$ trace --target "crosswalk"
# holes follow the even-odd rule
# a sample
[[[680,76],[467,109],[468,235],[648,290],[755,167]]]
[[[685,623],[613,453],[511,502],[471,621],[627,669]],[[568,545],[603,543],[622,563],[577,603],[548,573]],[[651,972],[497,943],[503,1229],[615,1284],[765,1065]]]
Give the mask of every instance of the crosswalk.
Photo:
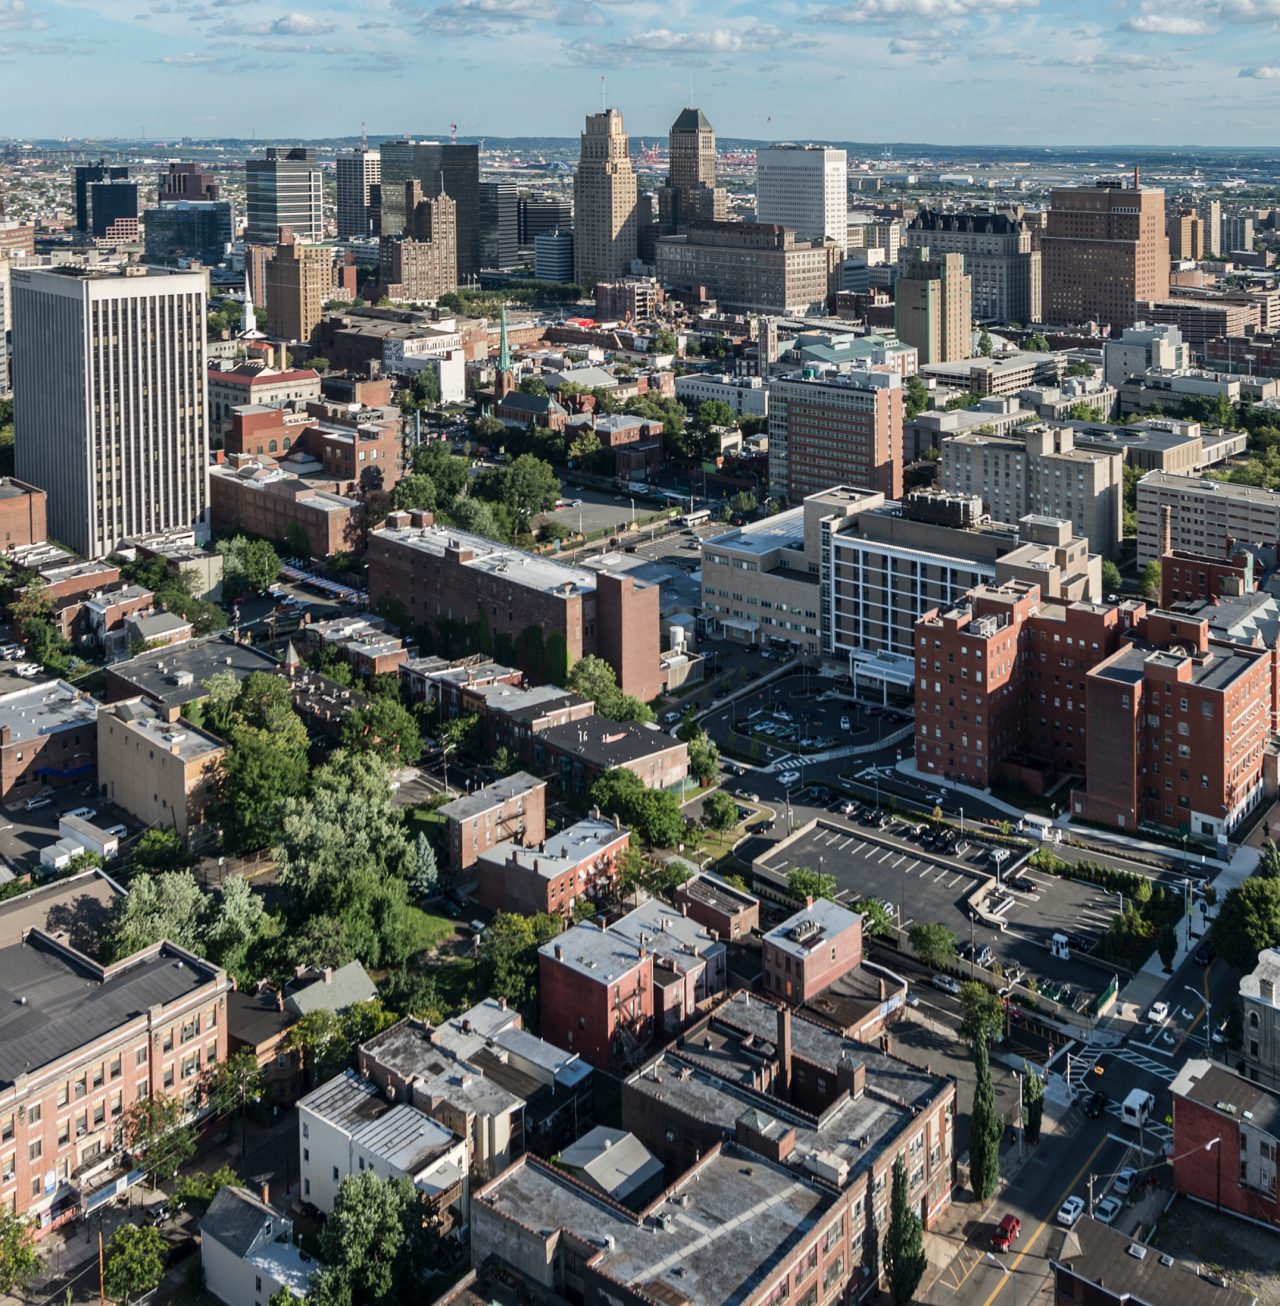
[[[1071,1055],[1069,1079],[1078,1096],[1073,1112],[1080,1110],[1085,1095],[1099,1086],[1093,1075],[1094,1067],[1103,1055],[1110,1061],[1120,1061],[1168,1083],[1174,1079],[1176,1072],[1166,1063],[1159,1062],[1127,1047],[1110,1049],[1091,1049]],[[1165,1144],[1173,1143],[1173,1132],[1170,1127],[1158,1121],[1149,1120],[1144,1127],[1145,1136]],[[1107,1114],[1117,1120],[1121,1120],[1121,1103],[1110,1099],[1106,1105]]]

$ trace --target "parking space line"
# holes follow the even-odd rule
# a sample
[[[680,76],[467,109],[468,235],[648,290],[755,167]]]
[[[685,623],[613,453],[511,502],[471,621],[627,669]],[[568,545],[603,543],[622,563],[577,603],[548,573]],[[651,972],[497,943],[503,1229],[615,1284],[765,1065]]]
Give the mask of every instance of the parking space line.
[[[897,869],[903,862],[907,860],[906,855],[902,854],[893,862],[893,869]]]
[[[888,859],[894,855],[894,849],[888,849],[877,860],[877,864],[883,864]]]
[[[936,884],[946,877],[949,872],[948,868],[943,868],[933,881]]]
[[[952,880],[947,886],[948,889],[952,889],[966,877],[962,874],[956,874]]]

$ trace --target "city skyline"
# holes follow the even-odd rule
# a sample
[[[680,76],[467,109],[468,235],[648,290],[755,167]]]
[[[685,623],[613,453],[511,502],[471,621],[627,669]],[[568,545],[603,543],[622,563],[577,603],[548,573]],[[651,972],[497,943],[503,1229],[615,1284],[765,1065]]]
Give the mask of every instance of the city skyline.
[[[617,7],[592,0],[376,0],[358,9],[345,1],[303,11],[260,1],[0,0],[0,67],[12,92],[5,127],[16,135],[76,136],[90,123],[106,135],[320,135],[354,132],[353,113],[390,127],[424,117],[456,120],[463,135],[525,131],[572,137],[602,96],[625,113],[633,137],[664,136],[675,106],[691,95],[726,138],[928,140],[942,147],[982,141],[1008,145],[1264,143],[1280,96],[1280,0],[1069,2],[1056,0],[847,0],[844,4],[730,5]],[[322,79],[379,78],[378,103],[353,110],[347,98],[308,95]],[[526,68],[555,69],[558,96],[530,115]],[[415,79],[428,66],[437,102],[424,113]],[[47,96],[49,59],[76,73],[60,81],[56,103]],[[1226,80],[1243,83],[1235,100],[1220,95]]]

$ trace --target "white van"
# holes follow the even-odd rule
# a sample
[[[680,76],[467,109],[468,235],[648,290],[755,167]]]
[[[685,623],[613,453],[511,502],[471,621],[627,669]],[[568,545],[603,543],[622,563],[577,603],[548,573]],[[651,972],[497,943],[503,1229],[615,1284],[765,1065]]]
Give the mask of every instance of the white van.
[[[1155,1097],[1149,1092],[1135,1088],[1128,1095],[1122,1103],[1121,1114],[1123,1123],[1137,1127],[1145,1124],[1155,1107]]]

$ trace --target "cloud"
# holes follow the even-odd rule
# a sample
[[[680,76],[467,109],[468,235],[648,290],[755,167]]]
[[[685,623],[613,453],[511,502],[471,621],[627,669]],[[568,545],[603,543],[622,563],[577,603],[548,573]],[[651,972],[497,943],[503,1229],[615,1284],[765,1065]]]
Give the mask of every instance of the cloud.
[[[1223,21],[1239,23],[1280,23],[1280,0],[1221,0],[1219,8],[1219,16]]]
[[[989,17],[997,13],[1038,7],[1038,0],[849,0],[845,5],[824,7],[816,16],[822,20],[846,24],[889,23],[908,19],[935,20],[951,18]]]
[[[1049,67],[1065,66],[1100,74],[1113,74],[1150,71],[1173,72],[1185,70],[1189,65],[1168,57],[1134,54],[1103,53],[1099,54],[1049,58],[1042,61],[1042,66]]]
[[[1120,25],[1121,30],[1142,34],[1153,34],[1179,36],[1201,35],[1213,32],[1215,28],[1206,20],[1183,15],[1160,13],[1144,13],[1129,19]]]
[[[607,43],[576,42],[565,51],[574,60],[589,64],[620,64],[688,59],[702,64],[712,58],[750,52],[776,52],[781,49],[809,48],[811,42],[806,38],[794,38],[775,26],[763,24],[742,28],[716,28],[697,31],[683,31],[662,27],[636,33],[623,40]]]
[[[335,24],[310,14],[293,11],[274,20],[248,23],[229,18],[213,30],[213,34],[229,36],[258,35],[305,37],[324,35],[336,30]]]
[[[425,30],[444,35],[495,35],[521,29],[531,22],[554,22],[560,10],[553,0],[448,0],[422,15],[419,25]]]
[[[187,67],[204,66],[218,62],[217,57],[212,54],[189,52],[184,54],[172,55],[166,55],[150,62],[157,64],[171,66]]]
[[[946,56],[955,50],[955,44],[949,41],[941,41],[931,38],[893,38],[888,45],[889,55],[911,57],[922,63],[935,64],[943,62]]]
[[[36,31],[45,29],[50,25],[28,6],[24,0],[0,0],[0,31]]]
[[[1242,68],[1238,74],[1238,78],[1245,78],[1263,80],[1275,80],[1280,79],[1280,66],[1272,65],[1259,65]]]

